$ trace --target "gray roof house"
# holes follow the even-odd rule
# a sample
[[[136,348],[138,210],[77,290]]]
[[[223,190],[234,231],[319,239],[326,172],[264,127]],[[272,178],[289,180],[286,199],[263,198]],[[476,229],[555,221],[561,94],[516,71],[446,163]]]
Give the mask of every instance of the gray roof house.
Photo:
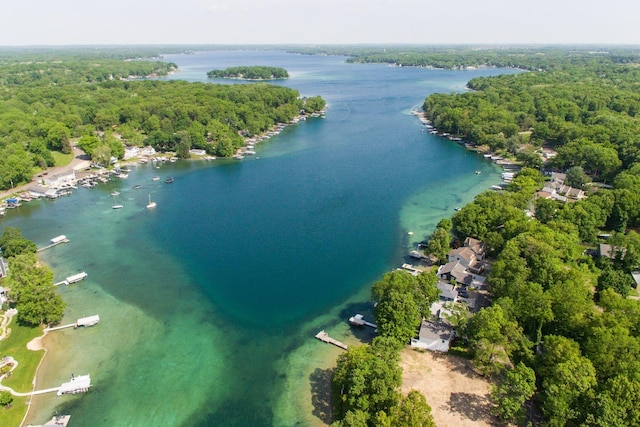
[[[449,350],[450,342],[454,335],[453,327],[441,322],[434,322],[424,319],[423,318],[418,338],[411,338],[411,347],[433,351],[447,352]]]

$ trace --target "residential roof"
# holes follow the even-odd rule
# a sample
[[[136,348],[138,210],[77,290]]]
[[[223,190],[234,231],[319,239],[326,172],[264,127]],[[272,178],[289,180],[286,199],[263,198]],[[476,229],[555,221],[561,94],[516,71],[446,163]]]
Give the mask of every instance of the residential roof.
[[[412,339],[410,344],[414,347],[424,348],[429,350],[446,352],[449,348],[449,343],[453,335],[453,330],[449,325],[439,322],[434,322],[427,320],[423,320],[422,322],[418,339]]]
[[[475,259],[476,255],[474,251],[470,248],[465,246],[459,248],[451,250],[449,253],[449,257],[451,258],[457,256],[466,260],[469,264],[473,262]]]
[[[455,288],[452,284],[440,281],[438,281],[437,286],[441,293],[441,297],[445,299],[451,300],[455,300],[457,298],[458,294],[457,290],[455,290]]]

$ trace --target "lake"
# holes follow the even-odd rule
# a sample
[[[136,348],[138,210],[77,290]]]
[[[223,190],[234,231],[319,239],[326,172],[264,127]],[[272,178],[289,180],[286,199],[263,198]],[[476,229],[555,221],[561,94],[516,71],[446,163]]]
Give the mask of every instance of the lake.
[[[296,55],[277,51],[219,51],[167,56],[163,59],[177,63],[181,71],[167,78],[237,85],[237,81],[207,80],[206,71],[240,65],[261,65],[287,68],[291,78],[273,83],[298,89],[301,96],[322,96],[328,103],[326,119],[314,118],[286,128],[281,134],[256,146],[256,156],[239,160],[199,160],[135,166],[127,178],[89,189],[80,188],[67,198],[30,202],[0,219],[0,226],[15,226],[42,247],[53,237],[64,233],[71,241],[41,253],[58,280],[83,270],[89,274],[83,282],[59,288],[68,305],[63,324],[88,315],[100,314],[101,324],[85,330],[63,330],[49,334],[44,343],[50,349],[38,378],[37,389],[57,386],[73,375],[91,373],[93,386],[89,393],[72,397],[40,396],[26,422],[39,423],[49,419],[54,411],[72,414],[71,425],[112,426],[295,426],[320,425],[329,418],[322,398],[328,370],[341,350],[313,339],[321,328],[348,344],[358,343],[363,333],[353,333],[346,320],[358,311],[373,319],[368,289],[381,275],[403,263],[409,251],[432,232],[437,222],[501,179],[498,169],[483,158],[446,139],[429,134],[411,113],[432,92],[462,91],[470,78],[516,71],[492,69],[456,71],[393,67],[379,64],[347,64],[344,57]],[[119,191],[120,210],[111,210],[113,190]],[[154,210],[145,209],[149,196],[158,204]],[[169,176],[176,178],[173,184],[163,182]]]

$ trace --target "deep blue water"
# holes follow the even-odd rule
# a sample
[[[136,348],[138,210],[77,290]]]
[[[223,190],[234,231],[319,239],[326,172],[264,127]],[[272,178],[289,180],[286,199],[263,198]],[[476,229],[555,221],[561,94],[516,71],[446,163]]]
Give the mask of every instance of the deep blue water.
[[[0,226],[16,226],[41,246],[57,234],[66,234],[72,242],[42,254],[60,278],[82,269],[90,276],[81,286],[62,290],[69,304],[68,316],[99,309],[104,322],[86,334],[62,333],[51,339],[58,355],[70,347],[80,355],[75,359],[52,355],[43,380],[54,382],[79,367],[92,372],[96,390],[82,397],[59,401],[42,399],[41,408],[73,412],[72,425],[220,425],[231,426],[308,425],[318,421],[305,409],[310,402],[290,403],[300,414],[280,414],[284,389],[291,386],[290,358],[305,346],[323,345],[312,340],[317,327],[329,329],[347,320],[326,314],[345,303],[366,302],[366,291],[382,274],[398,265],[414,244],[431,231],[437,221],[500,179],[493,165],[453,143],[426,133],[411,112],[429,93],[459,91],[473,77],[511,71],[488,69],[461,72],[345,63],[343,57],[307,56],[267,51],[219,51],[164,57],[182,69],[170,78],[205,82],[207,70],[237,65],[266,65],[287,68],[292,78],[275,83],[297,89],[302,96],[321,96],[328,102],[327,119],[311,119],[289,127],[278,136],[257,146],[257,159],[179,162],[154,169],[151,165],[139,166],[128,178],[51,202],[34,202],[0,220]],[[124,210],[111,211],[109,193],[117,187]],[[150,180],[155,175],[176,177],[174,185]],[[159,204],[154,212],[144,210],[148,194]],[[131,189],[134,183],[144,183],[140,190]],[[408,237],[408,230],[424,230]],[[213,83],[239,84],[219,79]],[[48,420],[48,412],[36,416]]]

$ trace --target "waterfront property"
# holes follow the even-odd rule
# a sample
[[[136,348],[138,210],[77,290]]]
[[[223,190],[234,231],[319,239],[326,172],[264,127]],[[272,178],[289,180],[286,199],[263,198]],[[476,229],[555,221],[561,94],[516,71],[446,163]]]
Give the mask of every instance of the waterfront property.
[[[418,338],[411,338],[411,347],[433,351],[446,352],[449,350],[450,342],[453,338],[454,335],[453,328],[449,325],[442,322],[434,322],[429,320],[423,319]]]

